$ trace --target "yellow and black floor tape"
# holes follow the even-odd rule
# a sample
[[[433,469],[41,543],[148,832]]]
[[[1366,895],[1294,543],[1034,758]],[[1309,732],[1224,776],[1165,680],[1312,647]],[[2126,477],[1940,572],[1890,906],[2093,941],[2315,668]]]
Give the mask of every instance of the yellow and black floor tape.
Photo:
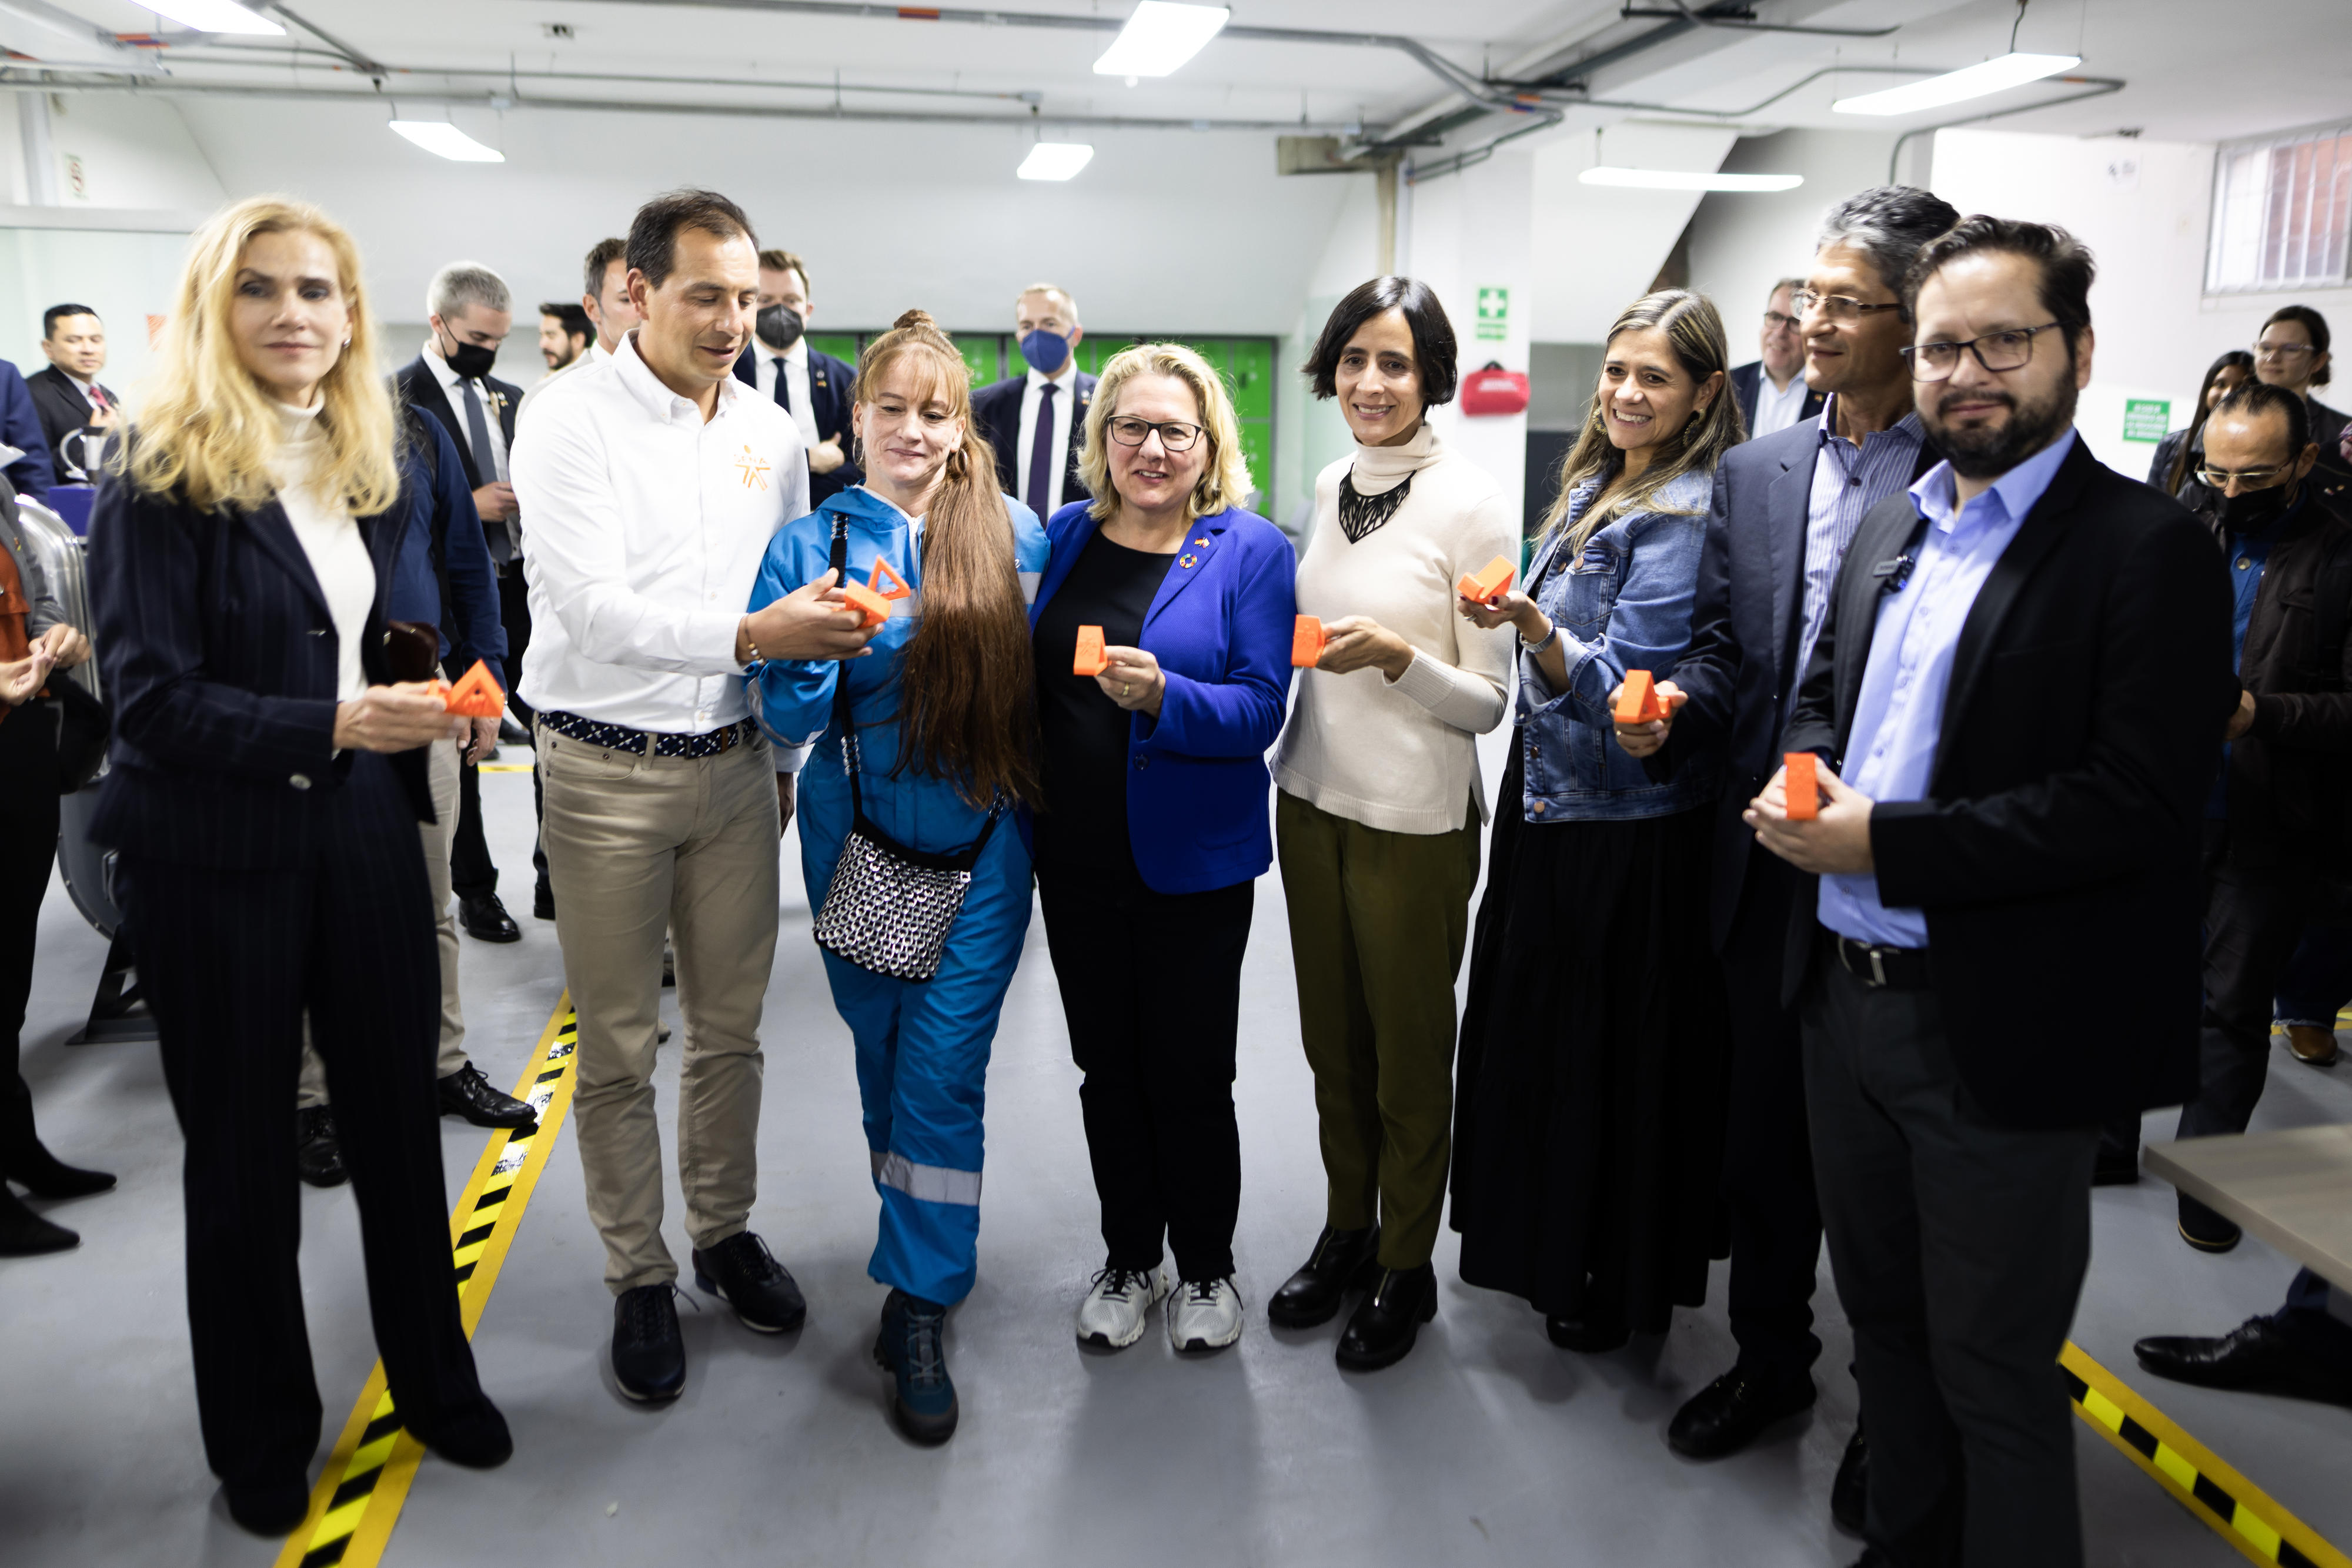
[[[2276,1501],[2190,1437],[2070,1341],[2059,1356],[2077,1413],[2189,1509],[2254,1563],[2285,1568],[2352,1568],[2352,1562]]]
[[[539,1176],[548,1161],[572,1095],[577,1025],[566,996],[559,1000],[516,1092],[537,1111],[536,1130],[493,1134],[452,1216],[452,1237],[463,1327],[472,1336]],[[277,1559],[277,1568],[372,1568],[381,1557],[425,1450],[394,1415],[380,1361],[372,1373],[312,1493],[310,1511]]]

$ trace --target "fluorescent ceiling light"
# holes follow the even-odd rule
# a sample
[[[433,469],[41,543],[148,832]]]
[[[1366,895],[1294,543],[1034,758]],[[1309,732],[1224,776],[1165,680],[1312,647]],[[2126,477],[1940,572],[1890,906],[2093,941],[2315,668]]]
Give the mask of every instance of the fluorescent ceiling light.
[[[1640,169],[1598,165],[1582,171],[1579,177],[1582,184],[1622,188],[1690,192],[1776,192],[1792,189],[1804,183],[1801,174],[1754,174]]]
[[[1171,74],[1188,61],[1225,26],[1231,13],[1228,6],[1172,3],[1169,0],[1142,0],[1093,68],[1096,74],[1127,77],[1163,77]]]
[[[459,162],[500,162],[506,161],[502,152],[480,143],[448,121],[423,121],[394,120],[390,122],[391,128],[410,141],[443,158]]]
[[[1895,116],[1931,109],[2005,90],[2067,70],[2082,63],[2079,56],[2011,53],[1976,65],[1889,89],[1836,100],[1832,107],[1837,112],[1879,116]]]
[[[139,0],[139,8],[153,12],[194,30],[225,34],[284,36],[286,28],[234,0]]]
[[[1016,172],[1018,178],[1041,181],[1066,181],[1071,179],[1089,162],[1095,152],[1089,143],[1041,142],[1034,143]]]

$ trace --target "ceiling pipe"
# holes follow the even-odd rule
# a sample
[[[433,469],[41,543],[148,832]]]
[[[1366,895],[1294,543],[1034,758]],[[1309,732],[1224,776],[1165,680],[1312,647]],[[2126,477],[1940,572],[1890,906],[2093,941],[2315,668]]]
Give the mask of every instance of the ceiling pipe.
[[[1899,30],[1899,25],[1878,28],[1846,28],[1756,21],[1751,5],[1717,5],[1708,12],[1693,11],[1686,0],[1669,0],[1670,8],[1622,6],[1618,14],[1624,18],[1681,18],[1703,27],[1748,32],[1768,32],[1837,37],[1862,38],[1886,37]]]
[[[389,95],[394,84],[391,78],[413,77],[483,78],[498,80],[520,79],[636,82],[652,85],[716,87],[835,93],[857,93],[1038,103],[1043,95],[1033,89],[1005,91],[739,78],[649,76],[637,73],[553,70],[511,68],[415,67],[383,68]],[[298,58],[276,60],[293,68],[347,70],[345,66],[324,67],[306,64],[312,59],[342,59],[330,51],[267,45],[208,43],[202,47]],[[242,68],[244,61],[179,56],[173,58],[174,67]]]

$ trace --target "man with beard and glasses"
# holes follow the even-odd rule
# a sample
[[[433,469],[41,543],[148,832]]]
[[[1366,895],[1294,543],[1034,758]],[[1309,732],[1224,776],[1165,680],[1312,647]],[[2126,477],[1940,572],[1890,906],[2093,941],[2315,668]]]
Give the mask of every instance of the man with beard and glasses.
[[[814,349],[803,336],[814,313],[807,272],[801,256],[780,248],[759,252],[760,296],[754,340],[735,363],[734,375],[790,413],[807,447],[812,508],[863,480],[863,473],[848,455],[851,444],[849,423],[856,371],[849,363]]]
[[[2230,669],[2230,598],[2203,527],[2176,502],[2098,464],[2072,429],[2077,395],[2092,375],[2091,254],[2063,229],[1975,215],[1924,248],[1906,279],[1919,415],[1946,461],[1866,516],[1844,560],[1783,745],[1819,758],[1818,814],[1791,818],[1784,768],[1748,809],[1759,841],[1801,873],[1784,981],[1801,1009],[1810,1131],[1833,1274],[1852,1327],[1871,1452],[1864,1563],[2073,1568],[2084,1561],[2068,1396],[2058,1363],[2088,1260],[2090,1182],[2102,1120],[2186,1097],[2197,1076],[2198,827],[2215,745],[2240,691]]]

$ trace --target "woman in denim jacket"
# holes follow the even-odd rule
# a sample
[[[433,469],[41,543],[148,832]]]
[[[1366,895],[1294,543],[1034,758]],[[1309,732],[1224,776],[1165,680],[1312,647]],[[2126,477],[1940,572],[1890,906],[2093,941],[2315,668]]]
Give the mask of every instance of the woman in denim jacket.
[[[1516,743],[1496,805],[1486,888],[1477,917],[1458,1064],[1453,1208],[1465,1282],[1514,1292],[1544,1312],[1553,1342],[1586,1353],[1616,1348],[1633,1331],[1664,1332],[1674,1305],[1703,1302],[1714,1234],[1723,1125],[1724,995],[1706,936],[1709,812],[1719,778],[1713,758],[1633,760],[1614,742],[1610,706],[1630,670],[1665,678],[1689,643],[1697,567],[1716,464],[1743,434],[1736,399],[1727,394],[1724,329],[1709,300],[1672,289],[1636,301],[1614,323],[1591,415],[1570,455],[1523,591],[1458,607],[1480,626],[1514,625],[1520,638]]]

